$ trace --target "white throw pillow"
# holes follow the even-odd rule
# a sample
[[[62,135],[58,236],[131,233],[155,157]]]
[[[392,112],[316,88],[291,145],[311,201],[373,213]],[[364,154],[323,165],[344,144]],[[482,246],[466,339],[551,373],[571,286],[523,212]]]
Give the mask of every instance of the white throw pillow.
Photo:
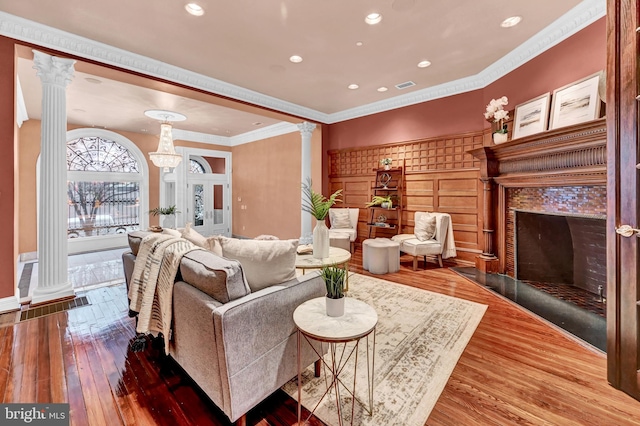
[[[334,210],[330,210],[330,220],[332,229],[351,229],[350,216],[348,208],[346,209]]]
[[[426,241],[434,238],[436,230],[436,216],[428,213],[427,214],[420,216],[414,227],[414,233],[417,239],[421,241]]]
[[[192,229],[192,225],[191,222],[188,222],[185,227],[184,231],[182,233],[182,238],[186,239],[196,245],[205,249],[209,249],[209,244],[206,238],[200,234],[196,231]]]
[[[257,291],[270,286],[279,284],[295,278],[295,262],[298,239],[286,240],[247,240],[223,237],[219,237],[223,257],[239,261],[243,268],[247,281],[252,292]]]
[[[182,237],[182,233],[179,231],[175,229],[167,228],[163,228],[162,233],[176,237]]]
[[[219,240],[222,236],[218,235],[214,235],[206,238],[208,250],[221,257],[222,257],[222,248],[220,243]]]

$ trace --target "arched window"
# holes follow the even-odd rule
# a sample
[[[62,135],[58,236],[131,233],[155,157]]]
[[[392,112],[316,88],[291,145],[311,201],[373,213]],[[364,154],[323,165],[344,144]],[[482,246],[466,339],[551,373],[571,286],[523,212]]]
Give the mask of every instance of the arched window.
[[[193,159],[190,159],[190,167],[189,172],[191,173],[198,174],[202,174],[206,173],[204,166],[198,161]]]
[[[126,148],[116,142],[99,137],[80,137],[67,143],[67,167],[68,171],[86,171],[109,172],[139,173],[138,165],[136,160]]]
[[[144,185],[143,163],[140,159],[141,154],[132,142],[116,133],[94,129],[78,129],[67,134],[71,137],[67,143],[67,163],[68,175],[67,190],[68,212],[68,237],[73,238],[120,234],[139,229],[141,225],[141,197]],[[74,132],[79,132],[77,137],[71,136]]]

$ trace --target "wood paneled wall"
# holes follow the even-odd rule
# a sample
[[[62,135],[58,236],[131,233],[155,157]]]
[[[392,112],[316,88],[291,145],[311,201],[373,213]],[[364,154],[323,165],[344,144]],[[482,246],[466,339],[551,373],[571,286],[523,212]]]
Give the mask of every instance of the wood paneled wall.
[[[364,207],[373,195],[372,189],[375,185],[375,171],[381,158],[392,158],[394,166],[404,166],[405,172],[403,202],[402,233],[413,233],[414,213],[418,211],[433,211],[451,214],[458,255],[456,261],[472,262],[481,251],[482,225],[482,185],[479,179],[479,161],[465,151],[483,146],[483,132],[473,133],[376,146],[329,151],[329,193],[343,188],[343,207],[357,207],[361,209],[358,230],[358,242],[369,237],[369,209]],[[390,236],[389,231],[376,228],[375,236]]]

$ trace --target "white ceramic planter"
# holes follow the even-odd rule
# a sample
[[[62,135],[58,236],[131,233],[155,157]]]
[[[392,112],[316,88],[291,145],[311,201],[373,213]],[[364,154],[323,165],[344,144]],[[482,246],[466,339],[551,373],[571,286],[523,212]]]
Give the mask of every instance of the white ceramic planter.
[[[326,312],[327,316],[334,317],[339,317],[344,315],[345,298],[344,297],[337,299],[333,299],[325,296],[326,304]]]
[[[495,144],[499,144],[504,143],[508,141],[508,134],[506,133],[501,133],[495,132],[497,133],[493,133],[493,140]]]

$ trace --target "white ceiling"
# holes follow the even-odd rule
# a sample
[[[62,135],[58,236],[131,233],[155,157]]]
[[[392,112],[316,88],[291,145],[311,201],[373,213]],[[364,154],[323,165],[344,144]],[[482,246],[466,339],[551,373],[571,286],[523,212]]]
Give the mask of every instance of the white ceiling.
[[[603,15],[606,0],[514,0],[507,2],[483,0],[321,0],[235,0],[231,2],[196,0],[207,12],[201,18],[186,14],[183,0],[112,0],[103,2],[80,0],[0,0],[0,30],[1,34],[185,84],[316,121],[331,122],[477,88],[492,81]],[[78,124],[139,131],[152,125],[142,114],[145,109],[162,108],[175,110],[189,116],[182,129],[228,137],[282,121],[285,116],[253,110],[236,112],[234,105],[187,93],[171,94],[155,87],[138,87],[135,83],[100,77],[102,84],[88,83],[89,73],[78,72],[69,88],[69,120]],[[19,73],[30,117],[39,117],[38,82],[28,60],[19,61]],[[515,14],[524,18],[516,28],[500,28],[500,21]],[[384,15],[381,23],[371,27],[364,22],[365,15],[375,11]],[[393,85],[410,80],[417,85],[399,92]],[[293,64],[287,59],[294,54],[303,56],[303,63]],[[425,58],[433,63],[429,68],[417,68],[417,63]],[[346,88],[351,82],[361,86],[356,91]],[[390,89],[382,94],[375,89],[384,85]],[[63,30],[79,37],[61,33],[53,29]]]

